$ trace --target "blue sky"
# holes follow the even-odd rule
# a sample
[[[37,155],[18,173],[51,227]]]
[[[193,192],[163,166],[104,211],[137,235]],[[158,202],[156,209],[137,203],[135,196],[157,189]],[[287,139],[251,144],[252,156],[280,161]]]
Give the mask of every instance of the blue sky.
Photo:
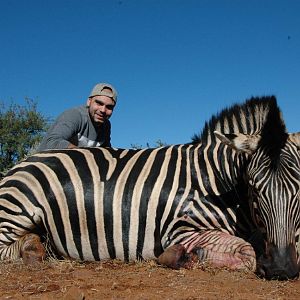
[[[99,82],[109,82],[115,86],[119,94],[118,103],[112,118],[112,143],[114,147],[129,148],[132,144],[146,146],[147,142],[152,146],[159,139],[168,144],[188,143],[192,135],[201,131],[205,121],[223,108],[237,102],[241,102],[250,97],[274,94],[277,98],[290,132],[300,131],[300,1],[296,0],[100,0],[50,0],[0,0],[0,101],[8,104],[12,101],[23,104],[25,96],[37,101],[39,111],[49,118],[54,118],[65,109],[85,103],[92,86]]]

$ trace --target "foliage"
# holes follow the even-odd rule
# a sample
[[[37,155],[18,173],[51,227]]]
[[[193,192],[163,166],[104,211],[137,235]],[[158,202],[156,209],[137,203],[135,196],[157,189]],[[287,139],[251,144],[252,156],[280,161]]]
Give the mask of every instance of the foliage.
[[[163,143],[160,139],[156,141],[153,147],[155,148],[160,147],[167,146],[167,145],[164,141]],[[135,149],[136,150],[145,148],[141,145],[139,144],[131,144],[131,148]],[[151,148],[150,144],[148,142],[146,145],[146,148]]]
[[[5,105],[0,103],[0,173],[1,173],[10,168],[16,163],[28,155],[33,148],[40,142],[42,135],[47,130],[47,120],[42,114],[37,111],[37,105],[33,100],[26,98],[26,105],[12,104],[6,109]]]

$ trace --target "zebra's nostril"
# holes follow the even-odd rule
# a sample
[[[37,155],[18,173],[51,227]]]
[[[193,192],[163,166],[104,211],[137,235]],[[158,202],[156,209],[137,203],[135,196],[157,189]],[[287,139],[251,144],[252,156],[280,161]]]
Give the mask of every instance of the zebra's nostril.
[[[256,274],[259,278],[264,278],[268,280],[293,280],[298,278],[299,276],[299,270],[294,270],[286,268],[274,268],[268,263],[265,264],[261,263],[257,265]]]
[[[271,275],[266,277],[267,279],[278,280],[286,280],[293,279],[297,278],[299,274],[292,274],[294,275],[289,274],[284,270],[274,270]]]

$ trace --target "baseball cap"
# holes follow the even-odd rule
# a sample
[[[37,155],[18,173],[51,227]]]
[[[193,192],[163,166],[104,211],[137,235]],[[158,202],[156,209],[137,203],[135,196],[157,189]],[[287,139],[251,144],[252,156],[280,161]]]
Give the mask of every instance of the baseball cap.
[[[114,87],[111,85],[107,83],[99,83],[95,85],[90,94],[89,97],[91,97],[99,95],[107,96],[111,98],[112,98],[115,103],[117,102],[117,93]],[[107,90],[108,89],[110,90]]]

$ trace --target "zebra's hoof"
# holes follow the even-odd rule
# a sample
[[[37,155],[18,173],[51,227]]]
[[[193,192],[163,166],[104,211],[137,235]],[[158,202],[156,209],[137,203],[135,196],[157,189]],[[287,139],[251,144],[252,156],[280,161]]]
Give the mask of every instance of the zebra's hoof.
[[[183,245],[179,244],[177,244],[167,248],[158,258],[157,261],[158,264],[164,265],[174,269],[178,269],[183,266],[186,261],[186,250]]]
[[[41,262],[44,260],[46,253],[45,249],[40,240],[39,236],[35,234],[30,234],[26,235],[23,241],[23,243],[21,247],[21,256],[23,260],[24,263],[29,265]]]

